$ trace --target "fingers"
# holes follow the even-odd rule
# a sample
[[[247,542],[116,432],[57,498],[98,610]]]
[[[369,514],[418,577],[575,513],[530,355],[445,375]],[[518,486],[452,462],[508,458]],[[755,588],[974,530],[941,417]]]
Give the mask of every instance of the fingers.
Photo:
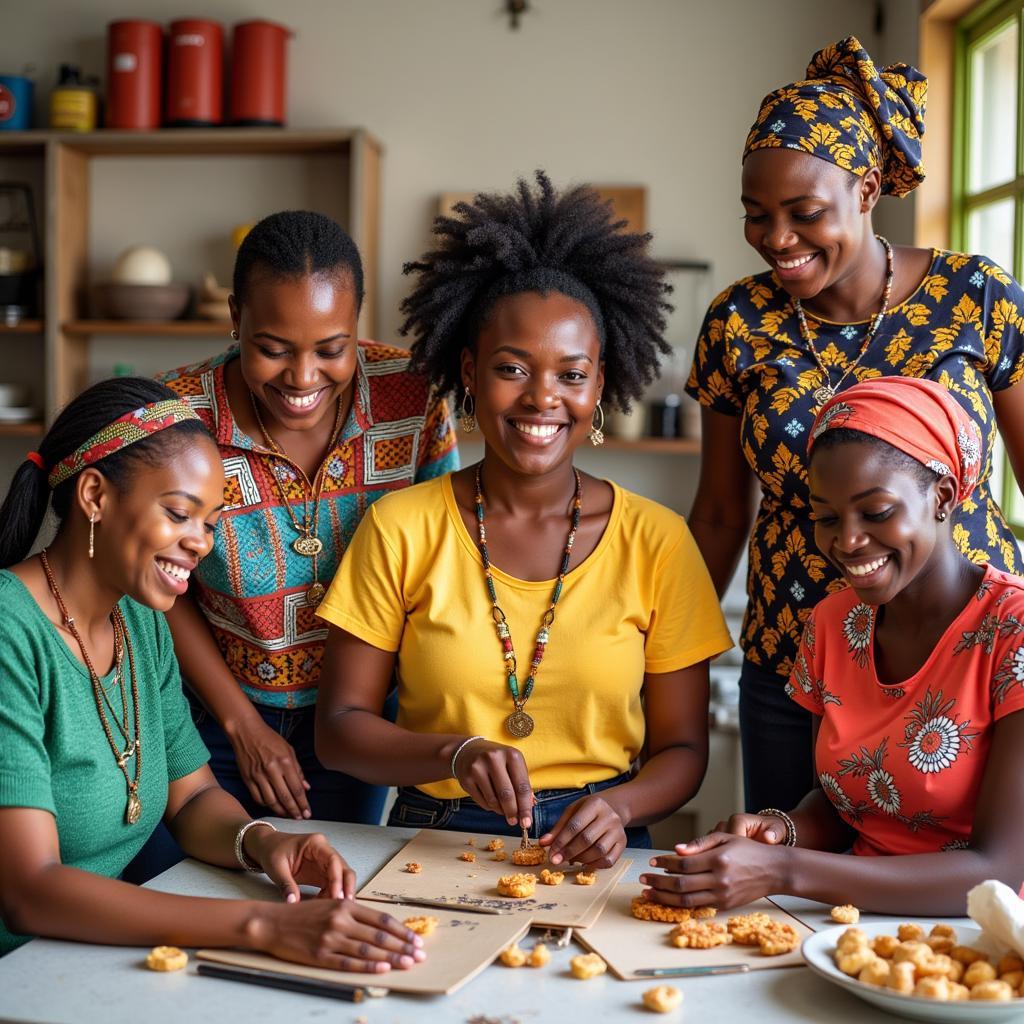
[[[281,767],[278,778],[277,791],[281,801],[288,810],[290,815],[295,818],[311,818],[311,812],[306,794],[308,788],[297,760],[292,753],[290,758],[286,759]]]
[[[648,889],[643,892],[644,898],[661,904],[689,909],[700,907],[718,905],[721,899],[710,889],[700,889],[692,891],[676,891],[661,889]]]
[[[568,807],[551,831],[540,840],[546,845],[550,844],[549,860],[554,864],[564,862],[577,862],[594,867],[609,867],[614,864],[626,846],[626,836],[620,817],[600,797],[588,797]]]
[[[357,878],[356,873],[347,863],[343,862],[344,866],[342,873],[342,888],[343,898],[349,899],[353,899],[355,894]]]
[[[675,848],[678,855],[686,857],[705,852],[718,846],[728,839],[730,833],[726,832],[716,831],[696,838],[685,844],[678,844]]]
[[[485,776],[477,780],[467,780],[466,787],[467,791],[477,804],[483,808],[496,814],[501,814],[501,808],[489,778]]]
[[[532,809],[534,797],[525,762],[520,752],[514,748],[496,744],[477,744],[465,754],[465,771],[460,771],[459,780],[468,793],[481,807],[504,816],[509,826],[528,825],[532,822]]]
[[[355,921],[363,925],[388,933],[391,937],[399,939],[406,944],[410,944],[418,948],[422,947],[422,939],[391,915],[356,903],[352,903],[352,916]]]
[[[385,929],[366,924],[355,924],[349,930],[348,937],[363,947],[358,951],[358,955],[365,959],[383,960],[390,959],[389,954],[397,954],[419,960],[426,958],[422,948],[411,941],[407,942]]]
[[[515,811],[515,821],[510,821],[509,824],[518,824],[523,827],[529,828],[532,824],[532,811],[535,801],[534,795],[524,759],[520,756],[510,758],[508,762],[508,775],[514,791]]]

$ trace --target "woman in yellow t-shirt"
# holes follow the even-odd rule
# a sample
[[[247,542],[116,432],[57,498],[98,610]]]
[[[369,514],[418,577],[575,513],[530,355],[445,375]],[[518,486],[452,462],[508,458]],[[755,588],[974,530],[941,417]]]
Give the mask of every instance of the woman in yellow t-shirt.
[[[645,825],[666,816],[696,792],[707,764],[708,659],[732,645],[708,575],[683,518],[657,504],[573,468],[573,452],[585,439],[601,444],[601,396],[620,407],[637,398],[656,371],[666,306],[660,271],[646,253],[648,236],[624,234],[593,191],[579,187],[558,195],[540,172],[536,191],[523,182],[513,195],[482,195],[436,224],[437,248],[405,269],[418,274],[403,330],[414,334],[413,362],[444,392],[462,387],[463,428],[482,430],[486,450],[478,466],[381,498],[365,516],[318,613],[334,625],[326,649],[317,708],[317,751],[324,764],[371,782],[400,786],[390,823],[509,834],[532,830],[552,861],[609,867],[628,845],[650,845]],[[396,666],[400,691],[397,724],[382,719],[381,708]]]

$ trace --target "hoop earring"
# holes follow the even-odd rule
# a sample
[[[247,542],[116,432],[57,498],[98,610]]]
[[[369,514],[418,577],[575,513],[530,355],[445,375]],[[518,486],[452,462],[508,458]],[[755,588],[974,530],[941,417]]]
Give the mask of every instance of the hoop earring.
[[[947,513],[944,511],[939,511],[936,516],[937,521],[941,522],[945,522],[947,518]]]
[[[461,403],[461,413],[460,420],[461,428],[465,434],[471,433],[475,431],[477,424],[475,416],[475,401],[466,386]]]
[[[605,422],[605,416],[599,399],[595,409],[592,421],[592,428],[588,435],[592,445],[596,447],[604,444],[605,440],[603,429]]]
[[[239,337],[237,330],[233,329],[230,332],[230,336],[232,339],[237,341]]]
[[[89,532],[88,555],[89,559],[93,559],[95,551],[94,542],[95,512],[91,512],[89,518]]]

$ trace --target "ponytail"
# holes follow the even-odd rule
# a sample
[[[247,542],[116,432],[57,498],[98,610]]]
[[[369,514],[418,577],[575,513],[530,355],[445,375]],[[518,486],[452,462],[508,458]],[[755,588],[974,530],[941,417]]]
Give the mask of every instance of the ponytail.
[[[76,451],[99,431],[120,417],[146,405],[178,397],[173,391],[152,379],[126,377],[101,381],[80,394],[63,409],[31,458],[27,457],[15,473],[0,511],[0,568],[7,568],[21,561],[28,555],[43,523],[49,503],[57,520],[63,521],[70,510],[78,475],[70,477],[51,490],[47,473],[62,460]],[[150,465],[159,464],[168,457],[169,448],[180,445],[184,437],[210,436],[199,420],[186,420],[112,453],[91,464],[122,492],[128,489],[132,473],[140,462]],[[34,460],[36,453],[45,470]]]

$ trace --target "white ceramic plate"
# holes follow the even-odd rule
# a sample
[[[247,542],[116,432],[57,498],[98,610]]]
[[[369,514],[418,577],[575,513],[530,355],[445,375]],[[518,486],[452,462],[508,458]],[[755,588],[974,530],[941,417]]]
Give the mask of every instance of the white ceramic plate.
[[[953,1021],[976,1024],[1018,1019],[1024,1014],[1024,998],[1018,998],[1011,1002],[962,1001],[954,1002],[941,1002],[905,995],[861,982],[844,974],[834,965],[833,954],[838,939],[848,926],[838,925],[815,933],[804,941],[801,951],[808,966],[817,974],[868,1002],[894,1014],[919,1020],[941,1022]],[[974,926],[956,926],[958,944],[975,946],[997,957],[1005,953],[980,940],[981,930]],[[895,935],[901,920],[864,922],[858,925],[870,938],[883,934]]]

